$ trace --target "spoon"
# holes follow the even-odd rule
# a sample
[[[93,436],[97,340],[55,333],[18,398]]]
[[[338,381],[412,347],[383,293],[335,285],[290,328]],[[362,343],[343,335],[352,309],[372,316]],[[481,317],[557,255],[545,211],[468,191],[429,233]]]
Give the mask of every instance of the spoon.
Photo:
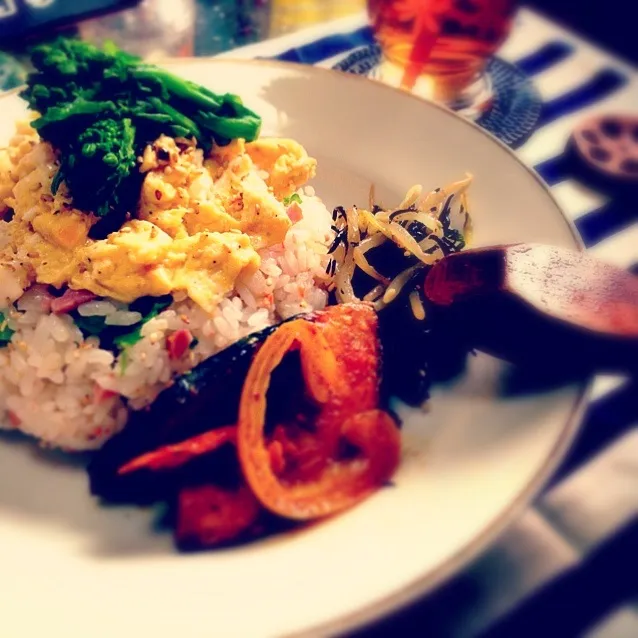
[[[621,371],[638,373],[638,277],[584,253],[543,244],[515,244],[468,250],[450,255],[433,266],[425,278],[424,291],[426,299],[443,311],[446,321],[454,322],[474,347],[515,363],[556,367],[579,371]]]

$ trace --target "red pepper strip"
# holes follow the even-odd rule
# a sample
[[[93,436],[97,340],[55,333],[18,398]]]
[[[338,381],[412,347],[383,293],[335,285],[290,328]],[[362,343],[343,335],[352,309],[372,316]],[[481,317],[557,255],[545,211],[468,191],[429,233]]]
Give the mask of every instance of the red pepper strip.
[[[400,461],[400,449],[401,445],[400,432],[393,418],[385,411],[376,409],[354,415],[344,423],[342,430],[343,437],[367,456],[368,472],[365,480],[370,481],[375,485],[381,485],[388,481],[397,468]]]
[[[178,496],[178,511],[176,533],[178,541],[183,545],[205,547],[217,545],[234,539],[247,530],[257,521],[261,508],[257,500],[245,484],[235,491],[228,490],[212,485],[183,488]]]
[[[338,366],[334,353],[331,349],[319,325],[303,322],[302,336],[307,340],[312,339],[312,348],[307,346],[300,349],[300,356],[302,372],[310,396],[318,403],[324,404],[330,399],[331,389],[335,383],[339,373]]]
[[[316,421],[316,428],[320,431],[331,456],[335,455],[341,433],[341,426],[351,415],[377,408],[379,401],[379,375],[381,355],[377,334],[378,319],[374,310],[369,306],[362,304],[342,304],[331,307],[320,313],[313,327],[321,329],[322,334],[338,362],[338,372],[333,376],[336,380],[333,386],[331,398],[324,406]]]
[[[290,220],[294,223],[300,221],[303,217],[302,209],[297,202],[293,202],[287,207],[286,212]]]
[[[325,456],[326,449],[324,442],[316,435],[294,426],[277,426],[274,430],[271,441],[268,446],[271,457],[271,466],[274,473],[284,480],[311,480],[316,478],[325,468],[330,459]]]
[[[20,426],[22,422],[19,416],[14,412],[10,410],[6,412],[11,426],[16,427]]]
[[[310,324],[298,319],[282,326],[266,340],[254,359],[246,379],[240,401],[237,439],[239,458],[246,480],[261,503],[272,512],[291,519],[306,520],[325,516],[354,505],[367,496],[389,479],[398,464],[400,451],[400,437],[394,421],[387,413],[374,409],[351,414],[339,424],[339,432],[363,453],[363,459],[359,457],[351,461],[333,461],[312,481],[288,483],[281,480],[273,471],[269,449],[264,439],[266,396],[272,373],[288,351],[298,343],[301,349],[301,356],[306,358],[305,370],[311,370],[313,364],[320,365],[321,361],[315,361],[313,354],[321,356],[325,349],[317,346],[323,334],[307,328]],[[334,396],[341,396],[342,390],[337,391],[342,380],[343,366],[338,366],[339,374],[329,379],[327,406]],[[337,413],[344,413],[342,400],[339,400]],[[322,436],[321,426],[317,425],[318,437]],[[345,351],[337,353],[344,358],[348,355]]]
[[[284,453],[283,443],[279,440],[274,440],[269,444],[268,449],[271,465],[274,473],[278,475],[282,473],[285,470],[286,464]]]
[[[180,359],[185,354],[193,340],[193,336],[189,329],[179,329],[166,338],[167,349],[169,357],[171,360]]]
[[[179,443],[164,446],[135,458],[119,468],[118,473],[120,475],[144,469],[156,471],[178,467],[197,457],[214,450],[227,443],[236,443],[237,426],[225,426],[196,436]]]
[[[96,404],[100,404],[109,399],[115,397],[118,393],[114,391],[104,388],[96,383],[93,388],[93,402]]]

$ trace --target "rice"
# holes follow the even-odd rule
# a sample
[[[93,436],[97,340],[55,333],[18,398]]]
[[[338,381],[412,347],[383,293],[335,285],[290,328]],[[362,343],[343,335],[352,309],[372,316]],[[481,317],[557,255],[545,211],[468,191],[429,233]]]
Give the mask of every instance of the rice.
[[[116,326],[132,326],[140,322],[143,318],[142,313],[135,311],[119,311],[117,310],[106,316],[105,325]]]
[[[329,278],[326,274],[329,246],[333,238],[330,212],[310,187],[300,191],[302,219],[290,227],[283,242],[259,251],[261,265],[257,271],[238,280],[235,287],[212,312],[208,312],[184,295],[174,294],[173,303],[140,327],[140,340],[118,355],[99,347],[99,337],[85,337],[70,314],[51,314],[42,286],[29,287],[19,262],[0,265],[0,307],[13,334],[9,344],[0,351],[0,427],[17,428],[49,445],[71,450],[96,449],[125,425],[129,412],[147,406],[173,379],[241,338],[296,314],[321,309],[327,304]],[[25,129],[10,143],[11,160],[8,164],[0,149],[0,215],[5,200],[10,197],[28,207],[50,206],[50,179],[55,170],[54,158],[46,144],[36,143]],[[106,324],[113,326],[135,326],[143,316],[119,301],[101,297],[76,308],[82,318],[104,317]],[[177,330],[188,329],[193,337],[192,348],[179,358],[170,359],[166,339]],[[192,183],[199,198],[207,185],[199,178]],[[4,222],[0,222],[0,249],[3,241]],[[62,188],[58,199],[66,197]]]

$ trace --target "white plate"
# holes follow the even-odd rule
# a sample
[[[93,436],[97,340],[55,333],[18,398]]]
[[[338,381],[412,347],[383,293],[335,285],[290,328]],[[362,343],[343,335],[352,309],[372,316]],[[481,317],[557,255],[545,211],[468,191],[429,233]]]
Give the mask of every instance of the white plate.
[[[529,502],[565,452],[575,431],[582,388],[575,387],[508,397],[501,389],[506,368],[490,357],[473,358],[468,373],[451,386],[435,389],[430,414],[404,409],[404,457],[393,488],[386,488],[354,510],[311,528],[239,548],[185,556],[173,551],[170,534],[153,530],[153,513],[130,508],[104,508],[89,496],[82,466],[42,452],[29,442],[4,436],[0,442],[0,631],[3,636],[63,635],[68,638],[146,635],[161,638],[205,636],[279,636],[341,632],[385,614],[434,587],[486,547]],[[171,70],[215,90],[236,92],[264,118],[263,134],[296,137],[319,161],[316,188],[329,205],[365,203],[372,180],[384,202],[398,202],[408,187],[417,182],[432,187],[460,178],[466,170],[475,174],[472,196],[476,244],[532,240],[576,248],[575,234],[546,188],[513,154],[475,126],[434,105],[367,80],[302,66],[269,63],[195,60],[170,64]],[[24,106],[15,94],[1,100],[0,143],[5,143]]]

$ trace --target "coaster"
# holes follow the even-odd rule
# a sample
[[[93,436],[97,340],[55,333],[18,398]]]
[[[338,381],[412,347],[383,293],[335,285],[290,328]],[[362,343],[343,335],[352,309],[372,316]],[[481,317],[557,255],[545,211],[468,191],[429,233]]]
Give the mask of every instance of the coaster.
[[[487,66],[494,93],[492,108],[475,122],[511,147],[515,148],[523,144],[533,132],[541,113],[542,99],[529,78],[517,67],[499,58],[491,58]],[[365,75],[369,74],[379,62],[382,53],[377,43],[367,46],[358,48],[338,63],[333,68],[344,72]]]

